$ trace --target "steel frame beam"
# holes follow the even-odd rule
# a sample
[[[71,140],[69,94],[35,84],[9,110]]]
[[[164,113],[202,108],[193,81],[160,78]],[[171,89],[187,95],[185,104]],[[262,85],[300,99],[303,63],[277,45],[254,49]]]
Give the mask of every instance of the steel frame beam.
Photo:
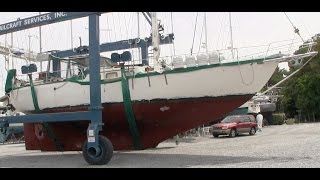
[[[50,12],[52,13],[48,13],[22,19],[19,18],[15,21],[3,24],[0,25],[0,35],[1,35],[22,30],[31,28],[45,25],[64,21],[79,18],[88,16],[96,13],[98,12]]]
[[[89,55],[90,63],[89,61],[90,73],[90,104],[89,111],[82,112],[62,113],[38,114],[18,116],[9,116],[0,118],[0,127],[8,123],[25,123],[48,122],[59,122],[70,121],[91,120],[87,131],[88,143],[88,148],[94,147],[98,151],[100,151],[98,134],[102,129],[102,110],[101,99],[100,76],[100,52],[102,52],[140,47],[141,49],[143,64],[148,64],[147,57],[148,51],[148,47],[152,45],[151,38],[141,39],[135,45],[129,44],[127,40],[110,43],[105,43],[100,46],[99,35],[99,20],[100,12],[53,12],[22,19],[19,18],[15,21],[0,25],[0,35],[40,26],[88,16],[89,16]],[[71,56],[77,54],[72,50],[68,50],[64,51],[60,51],[54,55],[61,57]],[[173,42],[173,34],[170,34],[159,41],[162,44],[169,44]],[[54,71],[60,68],[59,62],[54,62]],[[89,141],[89,137],[93,134],[88,132],[93,131],[94,140]],[[151,20],[147,16],[151,17],[149,13],[143,13],[147,20]]]
[[[152,42],[151,39],[147,38],[143,39],[136,38],[134,39],[124,40],[113,42],[108,43],[104,43],[100,45],[100,52],[107,52],[112,51],[129,49],[134,48],[141,48],[142,62],[142,64],[147,65],[148,65],[148,52],[147,50],[149,46],[152,46]],[[61,51],[60,51],[53,53],[53,55],[61,58],[73,56],[77,55],[79,54],[72,49]],[[174,35],[172,32],[171,34],[167,34],[163,39],[160,39],[160,45],[171,44],[173,43]],[[138,43],[132,44],[127,43],[130,41],[132,42],[136,42],[136,39]]]
[[[89,46],[91,50],[89,53],[90,81],[90,106],[89,111],[85,112],[61,113],[39,114],[34,115],[12,116],[0,117],[0,127],[10,123],[21,123],[44,122],[56,122],[69,121],[90,120],[91,122],[89,125],[87,132],[92,131],[94,132],[94,140],[89,140],[89,132],[88,135],[88,148],[93,147],[99,152],[100,151],[99,144],[99,139],[98,135],[102,128],[102,112],[101,99],[100,76],[100,62],[99,21],[99,17],[101,13],[95,12],[61,12],[57,13],[54,12],[40,15],[15,21],[1,25],[0,26],[0,35],[21,30],[49,24],[68,20],[82,17],[89,16]]]
[[[70,112],[60,113],[40,114],[23,115],[15,116],[9,116],[5,117],[6,120],[11,123],[19,123],[23,122],[32,123],[54,122],[60,122],[73,121],[90,120],[92,116],[92,112],[84,111],[82,112]]]

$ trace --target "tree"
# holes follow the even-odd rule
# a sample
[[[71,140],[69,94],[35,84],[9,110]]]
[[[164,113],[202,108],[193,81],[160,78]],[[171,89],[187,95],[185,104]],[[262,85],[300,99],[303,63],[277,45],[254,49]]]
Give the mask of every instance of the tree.
[[[270,87],[274,85],[283,79],[288,75],[291,73],[285,69],[279,69],[279,67],[277,67],[275,71],[269,80],[266,84],[262,89],[261,92],[262,92],[268,89],[268,87]]]
[[[297,114],[297,110],[301,110],[306,116],[320,117],[320,57],[318,53],[309,63],[296,74],[289,79],[284,85],[283,93],[283,97],[281,100],[281,106],[288,117],[292,117]],[[313,50],[319,52],[320,48],[320,39],[316,39],[317,45],[313,47]],[[295,54],[305,53],[307,50],[307,46],[296,51]],[[290,67],[290,73],[291,73],[299,67]],[[305,63],[309,58],[305,58],[302,63]]]

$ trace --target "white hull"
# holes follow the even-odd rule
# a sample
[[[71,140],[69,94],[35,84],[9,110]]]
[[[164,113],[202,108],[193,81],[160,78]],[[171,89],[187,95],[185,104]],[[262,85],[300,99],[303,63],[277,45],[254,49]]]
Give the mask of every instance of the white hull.
[[[150,76],[150,88],[147,76],[129,79],[129,86],[132,101],[150,100],[157,99],[178,99],[183,98],[214,97],[236,95],[254,94],[261,89],[270,78],[278,64],[278,61],[265,61],[267,62],[257,64],[256,62],[249,64],[226,66],[220,66],[186,72],[174,73],[166,74],[168,85],[163,74]],[[90,94],[89,85],[84,85],[74,82],[59,82],[57,83],[36,85],[35,89],[40,110],[42,109],[90,104]],[[23,112],[33,111],[34,107],[31,92],[30,86],[17,89],[10,92],[10,101],[17,110]],[[101,84],[101,99],[102,103],[116,103],[123,102],[121,85],[121,81],[117,81],[111,83]]]

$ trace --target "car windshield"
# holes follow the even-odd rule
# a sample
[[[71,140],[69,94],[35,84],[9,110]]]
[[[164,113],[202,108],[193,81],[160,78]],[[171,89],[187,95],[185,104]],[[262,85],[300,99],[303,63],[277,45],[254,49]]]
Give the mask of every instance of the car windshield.
[[[240,117],[236,116],[228,116],[221,121],[223,123],[229,123],[236,122],[240,120]]]

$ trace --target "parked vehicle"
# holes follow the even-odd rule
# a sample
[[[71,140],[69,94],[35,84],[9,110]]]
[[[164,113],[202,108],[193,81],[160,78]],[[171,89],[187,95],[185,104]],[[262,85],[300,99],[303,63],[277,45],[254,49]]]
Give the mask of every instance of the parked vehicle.
[[[218,137],[220,135],[227,135],[230,137],[234,137],[239,134],[244,133],[249,133],[249,135],[254,135],[256,132],[257,128],[257,124],[254,116],[252,115],[231,115],[233,116],[228,116],[223,119],[220,123],[212,125],[212,133],[214,137]]]

